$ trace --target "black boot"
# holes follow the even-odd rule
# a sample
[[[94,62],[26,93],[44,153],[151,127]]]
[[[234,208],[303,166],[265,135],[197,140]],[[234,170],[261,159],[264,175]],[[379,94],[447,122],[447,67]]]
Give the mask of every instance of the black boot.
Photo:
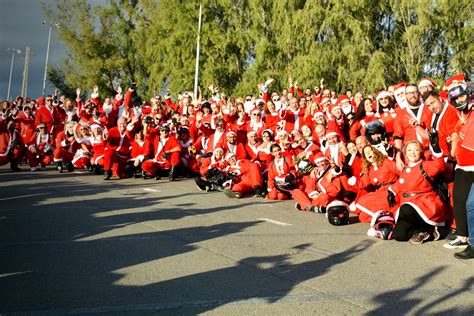
[[[199,177],[195,177],[194,180],[198,188],[202,191],[206,191],[207,187],[211,185],[210,184],[208,181],[204,180],[203,179]]]
[[[454,254],[454,258],[455,257],[459,259],[473,259],[474,257],[474,247],[473,245],[469,245],[462,251]]]
[[[70,172],[74,171],[74,166],[72,162],[70,162],[66,163],[66,164],[68,172]]]
[[[170,170],[169,171],[169,181],[174,181],[175,179],[175,166],[171,166]]]
[[[261,186],[255,186],[255,196],[258,197],[263,197],[263,198],[265,197],[265,193],[262,188]]]
[[[104,180],[108,180],[110,179],[112,175],[112,171],[110,170],[104,170]]]

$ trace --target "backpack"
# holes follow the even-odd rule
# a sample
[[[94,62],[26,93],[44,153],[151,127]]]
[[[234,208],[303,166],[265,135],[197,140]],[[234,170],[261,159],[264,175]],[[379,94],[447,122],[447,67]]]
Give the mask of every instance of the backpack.
[[[438,174],[434,179],[434,180],[430,178],[424,169],[421,163],[420,165],[420,169],[423,176],[432,186],[434,191],[437,193],[443,202],[449,204],[450,202],[450,193],[448,189],[448,184],[446,180],[443,176],[442,174]]]
[[[378,211],[373,215],[367,235],[373,237],[377,237],[383,240],[388,240],[392,239],[393,232],[395,225],[395,219],[392,213],[385,211]]]

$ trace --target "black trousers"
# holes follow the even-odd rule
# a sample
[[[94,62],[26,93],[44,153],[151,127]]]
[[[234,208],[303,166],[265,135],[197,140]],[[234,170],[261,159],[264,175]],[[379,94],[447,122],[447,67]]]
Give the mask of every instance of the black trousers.
[[[453,198],[454,204],[453,210],[456,223],[457,235],[462,236],[468,236],[467,219],[467,215],[466,204],[469,194],[471,186],[474,180],[474,172],[466,171],[460,169],[456,169],[454,176]]]
[[[400,241],[408,241],[415,233],[422,232],[429,232],[432,226],[426,223],[412,206],[408,204],[402,204],[400,208],[399,215],[398,219],[393,232],[393,239]]]

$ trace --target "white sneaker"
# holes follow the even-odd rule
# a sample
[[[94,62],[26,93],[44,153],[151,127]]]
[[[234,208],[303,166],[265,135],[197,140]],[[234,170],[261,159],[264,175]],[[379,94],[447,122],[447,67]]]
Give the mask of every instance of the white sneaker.
[[[38,169],[36,167],[32,167],[30,170],[32,172],[34,172]]]
[[[450,242],[443,245],[444,248],[451,249],[464,248],[469,245],[468,244],[467,240],[465,241],[462,240],[461,237],[458,236],[455,240],[450,241]]]

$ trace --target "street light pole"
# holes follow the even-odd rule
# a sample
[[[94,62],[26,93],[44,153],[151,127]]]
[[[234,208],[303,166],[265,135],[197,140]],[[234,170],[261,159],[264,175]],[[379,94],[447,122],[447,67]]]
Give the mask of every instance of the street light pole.
[[[196,59],[195,72],[194,91],[194,97],[197,98],[198,96],[198,83],[199,67],[200,47],[200,38],[201,26],[202,6],[202,1],[200,1],[199,15],[198,26],[198,33],[197,46]]]
[[[9,48],[6,50],[12,52],[12,56],[11,63],[9,79],[7,97],[7,101],[11,100],[10,99],[10,93],[12,77],[14,61],[15,54],[20,54],[23,52],[19,49],[15,48]]]
[[[43,98],[45,96],[45,92],[47,76],[47,68],[49,56],[50,43],[51,37],[52,28],[53,24],[51,23],[50,22],[49,31],[48,40],[46,56],[45,66],[44,73],[43,86],[42,90],[42,94]],[[47,22],[43,22],[44,25]]]

